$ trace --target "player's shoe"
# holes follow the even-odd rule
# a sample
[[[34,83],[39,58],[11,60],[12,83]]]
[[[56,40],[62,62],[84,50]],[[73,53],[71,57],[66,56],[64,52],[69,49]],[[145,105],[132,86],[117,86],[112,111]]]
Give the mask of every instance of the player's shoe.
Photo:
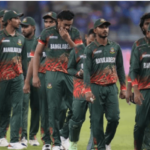
[[[61,150],[60,147],[61,146],[56,146],[52,147],[52,150]]]
[[[6,138],[0,138],[0,147],[7,147],[9,144]]]
[[[26,139],[24,136],[20,142],[22,145],[27,147],[28,143],[27,139]]]
[[[27,147],[22,145],[21,143],[17,142],[15,143],[11,143],[8,145],[8,149],[15,149],[13,150],[18,149],[20,150],[21,149],[26,149]]]
[[[69,150],[69,139],[65,139],[64,137],[60,136],[61,142],[62,147],[63,146],[65,150]]]
[[[77,150],[77,142],[73,142],[69,141],[69,150]]]
[[[36,140],[38,139],[33,139],[35,140],[29,140],[29,144],[32,146],[39,146],[40,145],[38,141]]]
[[[104,145],[106,146],[106,150],[111,150],[111,146],[109,145]]]
[[[45,144],[44,146],[43,144],[42,150],[51,150],[51,145],[49,144]]]
[[[65,149],[61,144],[60,149],[61,150],[65,150]]]

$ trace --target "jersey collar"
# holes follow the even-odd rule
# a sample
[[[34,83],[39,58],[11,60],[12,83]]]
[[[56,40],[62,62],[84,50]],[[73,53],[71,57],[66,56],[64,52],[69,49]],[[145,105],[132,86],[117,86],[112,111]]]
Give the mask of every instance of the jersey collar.
[[[6,28],[3,30],[6,36],[10,36],[13,37],[7,32]],[[13,36],[18,36],[17,30],[16,32],[15,30],[15,35]]]
[[[95,38],[95,42],[94,40],[95,44],[99,47],[104,45],[99,44]],[[107,40],[107,45],[110,45],[111,43],[112,42],[108,40],[110,39]]]

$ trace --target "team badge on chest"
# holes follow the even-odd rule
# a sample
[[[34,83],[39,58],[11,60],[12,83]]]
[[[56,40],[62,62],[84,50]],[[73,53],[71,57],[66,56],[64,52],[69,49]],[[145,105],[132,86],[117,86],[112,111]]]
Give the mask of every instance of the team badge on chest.
[[[18,43],[17,43],[20,47],[22,44],[22,43],[20,39],[18,39]]]
[[[114,48],[112,47],[111,46],[110,53],[112,54],[116,53],[115,52]]]
[[[52,87],[51,83],[50,82],[47,86],[48,89],[51,89]]]

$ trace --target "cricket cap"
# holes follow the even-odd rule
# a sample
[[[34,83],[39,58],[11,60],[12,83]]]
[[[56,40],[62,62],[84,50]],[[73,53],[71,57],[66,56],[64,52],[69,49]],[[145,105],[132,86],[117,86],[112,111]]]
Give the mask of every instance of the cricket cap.
[[[111,26],[111,23],[102,18],[101,18],[97,20],[96,20],[94,24],[94,28],[98,28],[97,27],[102,25],[105,24],[109,26],[110,24]]]

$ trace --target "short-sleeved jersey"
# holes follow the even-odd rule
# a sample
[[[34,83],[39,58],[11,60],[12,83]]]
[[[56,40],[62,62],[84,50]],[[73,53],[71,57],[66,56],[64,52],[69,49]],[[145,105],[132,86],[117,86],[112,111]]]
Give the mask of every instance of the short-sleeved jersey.
[[[56,26],[52,27],[49,28],[45,29],[44,29],[40,36],[39,40],[39,44],[40,43],[45,45],[46,59],[46,70],[51,71],[57,71],[61,72],[68,73],[67,71],[68,59],[71,49],[71,48],[68,43],[64,40],[62,39]],[[79,32],[76,28],[72,27],[70,28],[69,34],[71,38],[74,42],[76,44],[82,44],[82,41]]]
[[[25,48],[27,51],[27,63],[28,61],[28,64],[31,59],[30,54],[33,43],[36,38],[34,35],[31,39],[25,38],[26,42],[25,43]]]
[[[46,67],[45,62],[46,58],[46,54],[44,51],[43,54],[40,60],[40,66],[38,71],[41,73],[46,73],[46,70],[45,65]],[[33,57],[34,57],[34,52],[35,54],[36,47],[38,43],[38,38],[36,38],[33,43],[30,53],[30,58]]]
[[[82,43],[82,45],[79,45],[72,50],[69,57],[68,66],[68,73],[72,75],[80,78],[78,74],[78,73],[80,70],[81,68],[83,71],[83,65],[84,51],[85,47]]]
[[[146,43],[145,41],[145,44],[140,45],[135,48],[132,55],[131,72],[131,76],[132,86],[137,85],[138,85],[138,89],[149,89],[150,87],[150,44],[148,44],[148,40]]]
[[[120,46],[116,43],[111,41],[108,41],[106,46],[100,45],[95,39],[95,41],[85,48],[84,66],[83,71],[84,69],[84,82],[86,90],[87,91],[91,91],[90,87],[90,83],[92,83],[104,86],[107,85],[112,84],[117,82],[118,76],[119,78],[120,83],[121,87],[121,90],[126,90],[125,74],[124,70],[122,54]]]
[[[5,80],[9,80],[14,78],[17,76],[18,76],[24,72],[24,74],[26,74],[27,66],[27,53],[25,47],[24,49],[25,40],[24,36],[19,33],[16,30],[15,36],[13,36],[9,35],[5,29],[0,32],[0,81]]]
[[[147,41],[145,37],[144,37],[140,39],[136,41],[135,41],[132,47],[130,61],[130,65],[128,77],[128,82],[131,82],[131,69],[132,57],[134,50],[139,46],[147,43]]]

